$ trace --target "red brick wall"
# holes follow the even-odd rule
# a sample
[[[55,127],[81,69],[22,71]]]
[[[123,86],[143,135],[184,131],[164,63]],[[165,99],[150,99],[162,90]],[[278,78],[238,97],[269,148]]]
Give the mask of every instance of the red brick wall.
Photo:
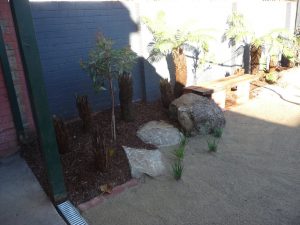
[[[0,24],[3,34],[3,36],[6,47],[8,57],[16,91],[20,108],[22,119],[24,126],[27,132],[34,131],[34,125],[30,105],[25,79],[24,72],[21,60],[17,39],[10,8],[9,1],[5,0],[0,0]],[[3,78],[3,73],[0,67],[0,157],[8,156],[18,150],[18,144],[9,102],[5,85]]]

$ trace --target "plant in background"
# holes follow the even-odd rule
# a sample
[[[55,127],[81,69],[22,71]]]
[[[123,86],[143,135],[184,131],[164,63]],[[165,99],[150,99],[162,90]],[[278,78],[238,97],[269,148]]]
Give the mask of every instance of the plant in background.
[[[208,51],[208,41],[212,39],[211,36],[204,33],[204,30],[192,30],[185,26],[179,28],[173,29],[169,26],[167,24],[164,12],[159,12],[156,17],[157,18],[151,19],[144,16],[143,21],[153,35],[153,40],[148,46],[150,54],[148,60],[151,62],[156,62],[160,60],[164,57],[171,55],[172,60],[175,68],[175,79],[174,94],[177,99],[182,93],[187,81],[187,67],[186,58],[184,54],[184,49],[188,50],[196,48],[202,51],[204,56]]]
[[[116,133],[115,110],[115,101],[114,86],[113,81],[125,72],[130,72],[136,60],[137,56],[129,47],[127,47],[120,49],[113,49],[113,41],[104,37],[102,34],[97,34],[96,47],[89,52],[89,56],[87,61],[81,61],[80,64],[83,70],[87,72],[91,78],[93,83],[94,88],[96,91],[105,90],[104,86],[104,82],[108,80],[109,86],[109,91],[111,98],[112,115],[111,116],[111,125],[112,137],[113,141],[116,141]]]
[[[277,82],[278,78],[278,73],[275,71],[268,73],[265,75],[265,79],[267,83],[271,84],[275,84]]]
[[[254,35],[247,27],[245,19],[243,15],[237,12],[234,12],[228,17],[227,22],[227,26],[228,26],[223,36],[223,41],[229,40],[228,45],[231,47],[235,47],[233,46],[239,45],[239,49],[241,46],[244,50],[244,65],[245,73],[249,73],[250,67],[249,69],[250,56],[248,51],[253,51],[251,55],[256,60],[251,65],[254,67],[250,70],[254,72],[256,71],[257,62],[259,62],[261,51],[259,46],[251,46],[251,41]]]
[[[178,160],[173,164],[172,169],[173,175],[175,179],[176,180],[177,180],[181,179],[184,167],[183,168],[182,161],[180,160]]]
[[[284,29],[273,29],[268,33],[264,35],[259,37],[255,36],[255,33],[249,30],[246,24],[244,16],[239,13],[235,12],[228,17],[227,23],[228,27],[223,37],[223,41],[229,40],[229,46],[234,46],[239,43],[244,49],[244,65],[246,73],[257,74],[259,70],[260,60],[263,51],[268,59],[267,66],[267,70],[269,70],[269,66],[273,67],[277,66],[278,55],[281,53],[286,54],[291,47],[288,47],[290,42],[293,41],[293,36],[288,30]],[[246,54],[249,49],[250,55]],[[250,68],[249,70],[248,65],[250,60]]]
[[[134,120],[132,108],[133,88],[133,80],[131,74],[125,72],[119,77],[118,81],[119,87],[119,96],[121,112],[121,118],[125,121],[129,122]]]
[[[54,115],[53,117],[53,121],[56,137],[57,143],[59,148],[59,152],[60,154],[64,154],[68,152],[69,150],[69,149],[68,131],[63,120]]]
[[[174,99],[173,91],[172,88],[171,83],[167,80],[169,79],[161,79],[160,82],[160,86],[161,100],[164,107],[168,109],[170,104]]]
[[[83,123],[83,130],[86,131],[90,130],[92,123],[92,117],[90,107],[88,101],[88,96],[85,95],[81,96],[77,95],[75,96],[76,100],[76,104],[79,115]]]
[[[278,62],[281,54],[288,57],[291,56],[291,55],[294,50],[294,46],[293,44],[295,39],[293,34],[291,33],[286,29],[273,29],[268,33],[258,38],[254,41],[254,44],[262,46],[266,55],[268,59],[267,66],[267,71],[271,71],[269,72],[275,71],[276,67],[278,66]]]

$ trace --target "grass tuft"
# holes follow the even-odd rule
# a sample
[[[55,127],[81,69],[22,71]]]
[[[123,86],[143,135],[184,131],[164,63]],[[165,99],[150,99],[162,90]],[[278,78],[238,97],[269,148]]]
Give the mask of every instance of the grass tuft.
[[[183,168],[182,162],[183,161],[179,160],[175,162],[172,167],[174,179],[177,180],[181,179],[182,174],[183,172],[184,166]]]
[[[209,152],[216,152],[217,150],[218,144],[216,139],[213,139],[209,140],[208,138],[207,143]]]
[[[213,136],[216,138],[221,138],[223,133],[223,129],[221,128],[215,128],[213,131]]]
[[[183,160],[185,151],[184,147],[186,146],[180,145],[179,148],[175,149],[174,154],[175,155],[177,159],[182,160]]]

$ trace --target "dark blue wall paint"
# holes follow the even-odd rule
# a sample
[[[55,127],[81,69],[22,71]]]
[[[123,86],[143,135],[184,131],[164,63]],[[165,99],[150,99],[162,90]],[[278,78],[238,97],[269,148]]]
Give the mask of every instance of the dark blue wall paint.
[[[68,118],[77,116],[77,112],[75,104],[74,94],[88,94],[94,111],[110,107],[110,97],[107,90],[96,94],[93,90],[90,79],[86,73],[81,70],[79,63],[81,58],[86,59],[89,50],[94,46],[96,34],[101,31],[105,36],[114,39],[116,47],[121,47],[129,44],[129,35],[133,32],[137,32],[137,26],[132,20],[128,9],[121,2],[32,2],[31,6],[35,28],[36,36],[39,48],[51,113]],[[142,63],[138,63],[133,70],[134,84],[134,100],[142,99],[142,76],[140,67]],[[148,99],[155,99],[158,95],[157,93],[151,94],[147,92]],[[150,79],[149,86],[154,85]],[[152,88],[147,87],[147,89],[152,90]]]

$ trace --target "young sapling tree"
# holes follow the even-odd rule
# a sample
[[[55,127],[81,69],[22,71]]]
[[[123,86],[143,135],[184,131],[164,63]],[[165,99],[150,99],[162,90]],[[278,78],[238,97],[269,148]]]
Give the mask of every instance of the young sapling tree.
[[[87,61],[81,60],[80,64],[83,70],[87,72],[92,80],[93,86],[96,91],[105,90],[104,85],[105,81],[107,81],[109,85],[109,91],[111,98],[112,115],[111,116],[111,125],[112,137],[113,141],[116,141],[116,134],[115,107],[114,80],[116,80],[125,72],[130,72],[135,62],[137,57],[136,53],[131,50],[130,47],[126,47],[119,49],[114,49],[112,40],[104,37],[102,34],[98,34],[96,40],[96,44],[94,48],[89,52],[89,56]]]

